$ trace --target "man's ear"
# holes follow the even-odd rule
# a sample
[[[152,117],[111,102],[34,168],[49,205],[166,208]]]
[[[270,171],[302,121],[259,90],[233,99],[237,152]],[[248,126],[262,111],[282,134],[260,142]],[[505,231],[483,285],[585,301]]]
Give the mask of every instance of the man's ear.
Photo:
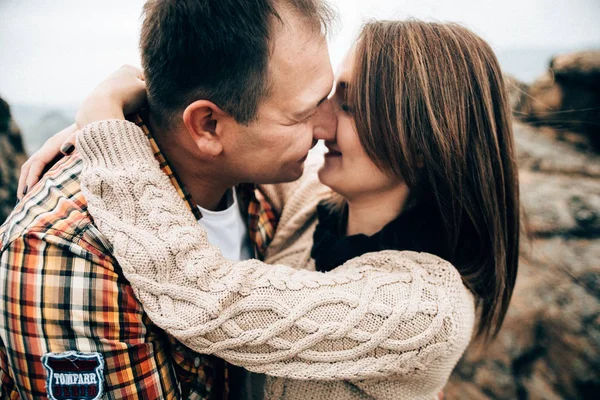
[[[220,126],[227,115],[225,112],[213,103],[207,100],[198,100],[186,107],[183,114],[183,121],[187,129],[188,133],[200,151],[207,155],[215,157],[222,153],[223,149],[221,138]]]

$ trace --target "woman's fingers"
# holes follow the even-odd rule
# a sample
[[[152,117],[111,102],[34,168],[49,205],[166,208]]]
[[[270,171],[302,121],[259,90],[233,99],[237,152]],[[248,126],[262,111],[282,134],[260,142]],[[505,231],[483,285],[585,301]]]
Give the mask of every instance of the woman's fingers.
[[[22,165],[20,173],[17,191],[17,199],[20,201],[26,193],[28,188],[26,190],[26,182],[29,172],[30,163],[29,160]]]
[[[61,145],[60,150],[61,153],[66,156],[71,155],[75,149],[76,143],[77,135],[80,131],[75,124],[68,128],[73,128],[69,130],[70,135],[65,139]]]
[[[35,152],[24,164],[21,169],[17,193],[17,197],[20,201],[24,195],[39,181],[44,171],[50,167],[60,159],[64,155],[68,155],[74,150],[74,146],[77,130],[77,126],[73,124],[54,135],[46,141],[42,148]]]
[[[43,174],[45,168],[47,164],[46,164],[38,160],[31,164],[30,169],[29,167],[28,173],[25,184],[26,184],[25,189],[24,187],[23,195],[25,195],[29,189],[33,187],[40,179]]]
[[[76,136],[75,138],[76,134],[74,134],[72,138],[67,139],[62,145],[60,149],[61,153],[66,156],[71,155],[75,148]]]
[[[42,175],[45,167],[46,163],[41,161],[39,158],[34,155],[22,166],[17,191],[17,197],[19,201],[23,198],[32,187],[38,182]]]

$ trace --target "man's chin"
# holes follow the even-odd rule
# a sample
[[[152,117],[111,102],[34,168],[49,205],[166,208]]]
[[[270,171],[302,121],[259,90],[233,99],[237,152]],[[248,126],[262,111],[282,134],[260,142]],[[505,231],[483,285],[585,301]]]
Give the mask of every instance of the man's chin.
[[[293,166],[289,166],[283,171],[281,171],[275,175],[266,176],[258,177],[254,180],[256,184],[272,184],[285,183],[292,182],[298,180],[302,176],[304,169],[304,163],[299,163]]]

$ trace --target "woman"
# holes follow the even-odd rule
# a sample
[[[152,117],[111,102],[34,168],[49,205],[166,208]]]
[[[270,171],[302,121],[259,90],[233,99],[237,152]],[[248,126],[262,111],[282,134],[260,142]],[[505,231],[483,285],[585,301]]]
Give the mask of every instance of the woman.
[[[338,130],[335,140],[325,143],[329,150],[318,173],[319,180],[338,194],[325,191],[308,168],[298,184],[263,189],[284,203],[279,227],[267,254],[266,263],[278,263],[328,274],[309,273],[277,265],[267,271],[256,260],[232,264],[207,245],[205,236],[154,163],[145,163],[151,153],[139,130],[122,129],[110,134],[107,123],[89,124],[77,140],[85,166],[82,180],[97,227],[113,243],[120,264],[153,321],[192,349],[219,356],[248,370],[269,374],[265,391],[268,398],[433,398],[442,387],[469,342],[474,320],[473,302],[480,306],[476,334],[484,340],[493,337],[501,327],[513,290],[518,265],[519,221],[518,182],[507,97],[500,68],[490,46],[467,29],[451,24],[382,21],[367,24],[345,62],[332,101],[337,103]],[[110,141],[113,135],[131,136],[131,147],[118,154],[95,145],[99,140]],[[363,285],[362,273],[381,274],[382,285],[371,288]],[[352,259],[368,252],[373,269],[358,269]],[[340,320],[328,321],[320,307],[339,308]],[[340,299],[323,298],[325,287],[339,288]],[[269,320],[265,329],[243,328],[262,318]],[[431,253],[450,262],[452,266],[431,255],[389,250],[408,250]],[[121,184],[128,179],[140,181],[137,188]],[[324,360],[321,355],[333,349],[335,357]],[[129,98],[131,91],[123,89],[122,97]],[[368,358],[352,359],[359,352]],[[143,245],[152,238],[153,247]],[[352,294],[360,294],[353,305]],[[398,295],[401,302],[388,301]],[[309,307],[298,311],[297,304]],[[396,325],[386,328],[392,319]]]

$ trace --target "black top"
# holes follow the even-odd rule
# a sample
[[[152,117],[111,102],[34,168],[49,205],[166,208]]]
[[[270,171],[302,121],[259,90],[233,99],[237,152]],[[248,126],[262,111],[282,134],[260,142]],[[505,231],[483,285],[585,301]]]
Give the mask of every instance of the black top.
[[[353,258],[369,252],[375,252],[383,250],[406,250],[431,253],[444,258],[447,252],[441,218],[436,207],[430,203],[422,201],[417,204],[404,210],[397,218],[386,225],[383,229],[371,236],[361,234],[349,236],[345,235],[346,230],[347,212],[344,208],[342,211],[325,202],[321,202],[317,207],[318,223],[313,236],[313,246],[310,254],[315,260],[317,271],[327,272]]]

